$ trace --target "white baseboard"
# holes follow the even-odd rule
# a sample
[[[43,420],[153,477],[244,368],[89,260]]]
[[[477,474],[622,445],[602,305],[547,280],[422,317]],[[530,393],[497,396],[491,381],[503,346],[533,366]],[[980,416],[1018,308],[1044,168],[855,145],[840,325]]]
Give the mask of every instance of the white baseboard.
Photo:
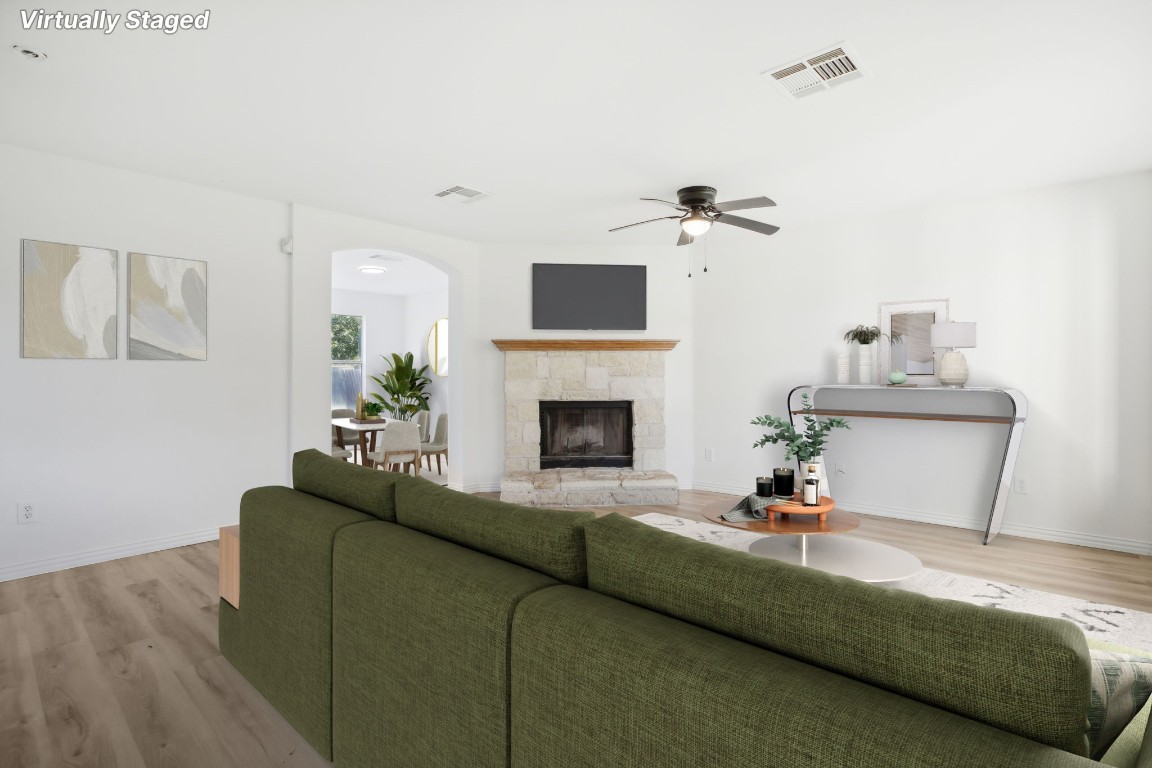
[[[0,582],[119,559],[126,557],[143,554],[216,540],[219,538],[219,528],[187,533],[174,536],[91,550],[8,566],[0,568]]]
[[[742,487],[722,485],[713,483],[697,482],[681,485],[681,490],[696,490],[705,491],[742,496],[746,496],[754,491],[755,487],[751,489]]]
[[[999,533],[1007,535],[1143,555],[1152,555],[1152,543],[1042,527],[1003,523]],[[988,521],[916,510],[857,503],[845,499],[843,506],[861,514],[900,519],[979,531],[984,532]]]
[[[1135,541],[1113,537],[1084,534],[1076,532],[1027,526],[1004,524],[1001,529],[1002,534],[1050,541],[1094,548],[1125,552],[1152,557],[1152,542]]]

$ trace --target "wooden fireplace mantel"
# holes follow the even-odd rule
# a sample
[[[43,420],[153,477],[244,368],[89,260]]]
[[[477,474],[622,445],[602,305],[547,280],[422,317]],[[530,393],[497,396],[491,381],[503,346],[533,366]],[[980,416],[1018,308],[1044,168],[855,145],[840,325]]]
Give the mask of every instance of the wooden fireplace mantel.
[[[502,351],[664,351],[673,349],[680,340],[655,339],[493,339],[492,343]]]

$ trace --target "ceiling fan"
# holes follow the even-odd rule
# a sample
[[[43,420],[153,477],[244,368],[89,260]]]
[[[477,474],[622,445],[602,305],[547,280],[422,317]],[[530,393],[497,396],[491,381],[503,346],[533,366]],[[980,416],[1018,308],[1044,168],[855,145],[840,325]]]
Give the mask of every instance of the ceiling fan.
[[[775,202],[766,197],[759,197],[715,203],[716,189],[708,186],[691,186],[677,190],[678,203],[652,198],[641,198],[642,200],[656,202],[678,209],[680,214],[648,220],[610,229],[611,232],[666,219],[678,219],[682,229],[677,246],[691,244],[695,238],[707,232],[713,223],[728,224],[767,235],[777,232],[779,227],[745,218],[731,215],[729,211],[776,206]]]

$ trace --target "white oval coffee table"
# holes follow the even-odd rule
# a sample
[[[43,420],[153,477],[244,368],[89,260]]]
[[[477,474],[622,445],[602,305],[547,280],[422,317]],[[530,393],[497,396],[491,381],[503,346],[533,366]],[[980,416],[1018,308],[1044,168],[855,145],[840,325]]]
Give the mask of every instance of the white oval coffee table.
[[[821,522],[813,515],[791,514],[776,515],[773,520],[756,520],[744,522],[728,522],[719,517],[736,505],[735,500],[712,503],[701,512],[711,522],[733,528],[770,535],[751,544],[748,551],[752,554],[812,568],[868,582],[890,582],[908,578],[922,569],[922,562],[912,554],[889,545],[849,536],[834,536],[829,534],[846,533],[859,527],[860,519],[856,514],[833,508]]]

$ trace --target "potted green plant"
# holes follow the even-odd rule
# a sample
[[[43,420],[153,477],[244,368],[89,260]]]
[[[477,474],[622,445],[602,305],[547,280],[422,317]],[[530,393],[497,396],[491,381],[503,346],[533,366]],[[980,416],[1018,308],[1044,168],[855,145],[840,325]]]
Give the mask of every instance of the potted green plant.
[[[383,389],[384,394],[373,392],[372,396],[396,420],[409,421],[420,411],[429,410],[428,395],[427,390],[432,380],[427,374],[430,366],[415,367],[413,354],[409,352],[402,356],[393,352],[391,356],[382,355],[389,367],[382,377],[372,376],[371,379]]]
[[[379,402],[365,402],[363,407],[366,418],[375,419],[379,418],[381,413],[384,409],[384,405]]]
[[[768,427],[773,431],[765,434],[755,443],[753,447],[763,447],[768,444],[785,443],[785,462],[795,457],[799,459],[803,471],[802,476],[806,476],[807,466],[810,462],[818,462],[827,446],[827,435],[835,428],[851,429],[849,425],[843,417],[818,418],[812,413],[813,407],[809,394],[805,393],[801,397],[803,412],[802,420],[804,424],[803,432],[798,432],[788,419],[767,415],[758,417],[752,420],[753,425]]]
[[[869,326],[859,325],[844,335],[844,340],[849,343],[856,342],[860,347],[858,357],[858,370],[859,384],[874,384],[872,372],[873,364],[872,345],[884,335],[877,326]]]
[[[846,342],[854,342],[863,345],[868,345],[873,343],[884,335],[877,326],[868,326],[858,325],[857,327],[847,332],[843,337]]]

